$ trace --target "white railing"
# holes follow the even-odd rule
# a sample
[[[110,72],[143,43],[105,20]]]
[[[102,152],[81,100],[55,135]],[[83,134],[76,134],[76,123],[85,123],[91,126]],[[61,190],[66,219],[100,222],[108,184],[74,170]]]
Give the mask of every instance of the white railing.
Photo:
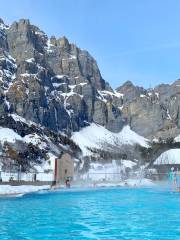
[[[3,182],[7,182],[11,180],[9,179],[13,179],[15,181],[19,181],[17,180],[24,181],[34,181],[35,177],[35,173],[23,173],[19,174],[17,173],[1,172],[1,178]],[[38,172],[40,173],[36,173],[36,180],[39,181],[53,181],[54,179],[54,173],[50,173]]]

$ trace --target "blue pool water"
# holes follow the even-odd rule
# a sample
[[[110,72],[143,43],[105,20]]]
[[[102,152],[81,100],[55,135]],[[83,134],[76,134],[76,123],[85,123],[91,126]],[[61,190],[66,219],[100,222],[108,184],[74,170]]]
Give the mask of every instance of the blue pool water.
[[[154,188],[150,189],[127,189],[115,188],[113,189],[81,190],[74,190],[50,193],[32,194],[17,198],[0,199],[0,240],[33,240],[54,240],[60,239],[65,240],[69,239],[84,240],[95,239],[112,240],[116,239],[121,240],[180,240],[180,193],[172,193],[167,190]]]

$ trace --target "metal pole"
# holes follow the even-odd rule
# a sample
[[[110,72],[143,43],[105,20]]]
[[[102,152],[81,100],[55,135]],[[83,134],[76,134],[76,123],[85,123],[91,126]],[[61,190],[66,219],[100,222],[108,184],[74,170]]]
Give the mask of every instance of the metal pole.
[[[21,181],[21,176],[22,166],[20,164],[20,172],[19,181]]]
[[[58,162],[57,164],[57,157],[55,160],[55,167],[54,178],[55,184],[57,181],[57,169],[58,165],[57,167]]]

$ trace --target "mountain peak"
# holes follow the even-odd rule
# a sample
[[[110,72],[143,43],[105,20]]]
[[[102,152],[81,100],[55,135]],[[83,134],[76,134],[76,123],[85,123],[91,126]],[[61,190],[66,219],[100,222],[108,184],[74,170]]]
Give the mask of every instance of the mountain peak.
[[[58,40],[60,45],[60,46],[64,48],[69,47],[69,43],[68,39],[64,36]]]
[[[128,80],[122,85],[125,86],[133,86],[135,85],[131,82],[133,81]]]
[[[20,19],[19,22],[21,24],[30,25],[30,20],[28,19]]]
[[[130,89],[135,88],[134,84],[129,80],[128,80],[124,83],[122,83],[124,84],[117,88],[116,89],[117,92],[122,92],[127,91],[125,90],[132,88]]]
[[[2,18],[0,18],[0,24],[3,24],[4,26],[4,22]]]

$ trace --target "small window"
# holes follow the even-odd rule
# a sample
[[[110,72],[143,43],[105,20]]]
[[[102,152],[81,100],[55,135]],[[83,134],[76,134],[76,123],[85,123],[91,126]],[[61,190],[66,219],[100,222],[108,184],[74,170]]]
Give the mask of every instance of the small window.
[[[65,169],[65,174],[67,174],[67,169]]]

